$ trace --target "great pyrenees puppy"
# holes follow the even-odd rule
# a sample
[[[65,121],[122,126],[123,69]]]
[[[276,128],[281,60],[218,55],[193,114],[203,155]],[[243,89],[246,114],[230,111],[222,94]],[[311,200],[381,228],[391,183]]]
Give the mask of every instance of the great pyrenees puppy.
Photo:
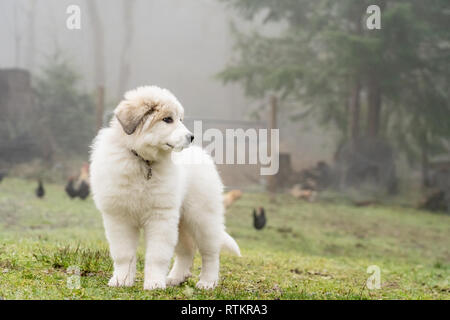
[[[90,177],[95,204],[102,214],[106,235],[114,265],[113,275],[109,282],[109,286],[133,286],[136,273],[136,252],[141,228],[143,229],[146,248],[144,278],[144,289],[155,289],[182,283],[191,275],[191,266],[197,247],[202,257],[202,270],[196,286],[203,289],[215,288],[219,279],[219,256],[221,249],[227,249],[240,257],[238,244],[225,231],[224,223],[223,186],[215,165],[210,156],[199,147],[190,145],[195,137],[183,124],[184,108],[170,91],[154,86],[145,86],[127,92],[115,111],[109,126],[100,130],[92,146]],[[174,252],[176,256],[172,269],[167,277],[169,265]]]

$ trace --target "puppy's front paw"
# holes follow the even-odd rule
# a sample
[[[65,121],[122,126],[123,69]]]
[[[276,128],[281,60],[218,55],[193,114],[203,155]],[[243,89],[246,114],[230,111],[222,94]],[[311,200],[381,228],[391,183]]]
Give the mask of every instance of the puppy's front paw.
[[[218,283],[218,280],[209,281],[201,280],[197,282],[196,286],[199,290],[200,289],[210,290],[216,287]]]
[[[128,287],[133,286],[134,282],[134,276],[127,274],[122,275],[114,274],[109,281],[108,285],[112,287],[121,287],[123,286]]]
[[[147,280],[149,281],[144,281],[144,290],[165,289],[166,287],[166,282],[163,280]]]

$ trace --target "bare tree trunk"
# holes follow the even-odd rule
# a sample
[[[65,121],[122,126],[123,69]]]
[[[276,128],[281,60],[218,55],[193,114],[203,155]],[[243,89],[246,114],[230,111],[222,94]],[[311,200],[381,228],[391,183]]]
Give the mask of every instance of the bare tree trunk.
[[[97,92],[96,111],[96,127],[97,131],[101,129],[103,125],[104,105],[104,87],[102,86],[98,86],[97,88]]]
[[[96,116],[96,124],[97,130],[101,128],[103,121],[104,100],[105,70],[104,38],[104,34],[102,25],[98,10],[95,1],[87,0],[86,3],[88,8],[88,12],[93,31],[94,64],[95,76],[95,84],[97,93]]]
[[[31,2],[28,14],[28,48],[26,54],[26,66],[30,71],[33,69],[35,60],[36,53],[35,42],[35,11],[37,3],[37,1],[35,0],[31,0]]]
[[[356,79],[351,90],[348,112],[349,118],[349,138],[353,141],[359,136],[360,132],[360,102],[361,82],[357,79]]]
[[[351,79],[351,83],[349,103],[348,108],[348,126],[349,124],[348,132],[350,140],[353,143],[360,134],[360,95],[362,87],[361,82],[361,78],[360,71],[357,71]],[[363,30],[362,16],[365,12],[363,3],[356,3],[349,8],[349,20],[353,21],[352,28],[352,33],[356,34],[356,36],[362,36]]]
[[[382,96],[379,79],[376,75],[369,74],[369,79],[367,84],[368,104],[367,122],[366,131],[367,136],[372,137],[377,137],[379,134],[381,122]],[[378,4],[380,8],[381,12],[383,12],[387,5],[387,0],[379,0]],[[376,74],[377,70],[372,70],[372,74]]]
[[[135,4],[135,0],[122,0],[123,8],[123,21],[125,26],[124,31],[124,40],[122,49],[120,66],[118,84],[118,94],[122,95],[127,88],[128,81],[130,76],[130,66],[129,59],[130,49],[132,42],[132,38],[134,33],[133,22],[134,22],[133,15],[133,11]]]
[[[14,7],[14,31],[15,51],[15,66],[19,68],[21,67],[21,40],[20,31],[18,26],[19,24],[18,19],[19,13],[18,2],[15,2]]]
[[[368,103],[367,126],[367,136],[372,137],[377,137],[379,133],[380,127],[380,120],[382,103],[381,94],[381,89],[380,91],[378,80],[374,78],[370,78],[368,85]]]
[[[430,186],[429,175],[429,151],[427,137],[426,133],[425,132],[423,139],[422,145],[421,148],[422,154],[421,158],[422,180],[422,187],[428,187]]]

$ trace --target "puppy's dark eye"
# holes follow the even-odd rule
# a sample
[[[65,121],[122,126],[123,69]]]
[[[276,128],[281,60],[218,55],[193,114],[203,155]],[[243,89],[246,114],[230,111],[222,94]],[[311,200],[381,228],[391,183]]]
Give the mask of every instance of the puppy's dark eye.
[[[168,123],[172,123],[173,122],[173,118],[171,117],[166,117],[162,119],[164,122]]]

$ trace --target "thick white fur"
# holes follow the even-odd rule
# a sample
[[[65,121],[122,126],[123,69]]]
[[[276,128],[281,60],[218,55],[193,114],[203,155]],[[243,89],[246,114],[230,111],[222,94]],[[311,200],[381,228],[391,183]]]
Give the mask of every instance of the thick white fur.
[[[172,113],[174,123],[168,124],[162,121],[151,124],[152,119],[157,116],[157,111],[144,120],[140,128],[128,136],[117,119],[113,119],[108,127],[101,130],[95,140],[92,148],[90,174],[94,201],[97,207],[102,213],[106,235],[114,265],[114,273],[109,282],[109,286],[131,286],[134,282],[136,271],[136,250],[140,230],[143,229],[146,248],[144,277],[144,289],[164,288],[168,285],[178,285],[187,279],[191,274],[192,261],[197,247],[202,257],[202,270],[196,287],[207,289],[216,287],[219,277],[219,253],[223,247],[240,256],[239,248],[234,240],[225,232],[222,182],[211,158],[201,148],[194,146],[184,149],[191,143],[184,138],[189,132],[182,123],[183,108],[176,98],[167,90],[152,86],[142,87],[126,93],[124,102],[151,102],[163,105]],[[133,149],[144,158],[153,162],[151,180],[145,179],[146,169],[145,164],[130,151]],[[200,164],[188,164],[184,160],[191,157],[192,153],[203,158]],[[174,264],[168,276],[167,273],[174,250],[176,255]]]

